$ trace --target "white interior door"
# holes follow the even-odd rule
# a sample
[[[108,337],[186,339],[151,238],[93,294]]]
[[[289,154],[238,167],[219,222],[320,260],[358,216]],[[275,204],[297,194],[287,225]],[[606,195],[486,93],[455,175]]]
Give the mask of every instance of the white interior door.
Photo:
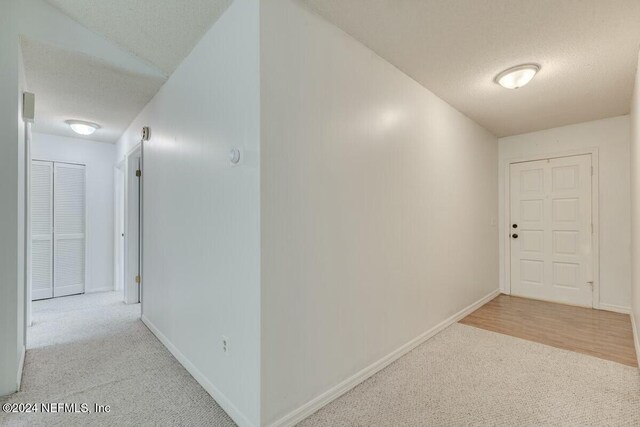
[[[592,231],[593,233],[591,204],[592,192],[592,169],[591,154],[512,164],[510,170],[511,293],[514,295],[575,305],[592,307],[593,302]]]
[[[84,165],[54,163],[54,297],[83,293],[85,286],[85,240],[86,216],[85,169]]]
[[[33,161],[31,169],[31,233],[32,237],[31,250],[31,298],[35,300],[53,298],[53,162]]]

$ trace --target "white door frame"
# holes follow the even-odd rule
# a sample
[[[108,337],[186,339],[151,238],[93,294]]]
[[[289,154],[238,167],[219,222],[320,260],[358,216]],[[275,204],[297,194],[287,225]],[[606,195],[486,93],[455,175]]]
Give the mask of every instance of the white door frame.
[[[502,166],[504,171],[504,196],[505,204],[503,207],[505,213],[503,243],[504,253],[505,288],[502,293],[511,294],[511,230],[510,169],[511,164],[555,158],[568,157],[591,154],[593,171],[592,178],[592,220],[594,228],[592,236],[593,266],[593,308],[600,309],[600,273],[599,228],[599,156],[598,147],[588,147],[588,148],[542,154],[533,154],[513,158],[505,159]]]
[[[141,270],[141,249],[142,245],[141,220],[137,223],[130,221],[130,200],[133,196],[134,186],[136,182],[135,172],[138,168],[138,164],[142,165],[142,149],[141,144],[137,144],[126,156],[125,179],[125,215],[124,274],[125,279],[124,286],[124,302],[128,304],[134,304],[140,302],[140,286],[142,285],[135,282],[135,275],[142,275]],[[142,187],[140,184],[139,199],[139,216],[142,217],[141,208],[142,210]]]
[[[28,327],[32,327],[32,307],[31,282],[32,278],[31,265],[32,236],[31,223],[31,170],[32,164],[31,151],[32,131],[30,122],[24,122],[25,132],[25,156],[24,160],[25,166],[25,210],[24,214],[25,226],[25,231],[24,254],[25,258],[24,267],[24,286],[25,290],[24,295],[25,324],[24,331],[24,342],[26,347],[28,336]]]

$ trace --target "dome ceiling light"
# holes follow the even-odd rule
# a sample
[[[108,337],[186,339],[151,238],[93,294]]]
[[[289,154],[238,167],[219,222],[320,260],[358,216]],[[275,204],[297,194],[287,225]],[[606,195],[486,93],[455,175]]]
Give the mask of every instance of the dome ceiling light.
[[[66,122],[74,132],[80,135],[87,136],[92,134],[101,127],[95,123],[77,120],[67,120]]]
[[[510,89],[517,89],[529,83],[533,79],[540,69],[540,66],[536,64],[522,64],[503,71],[495,77],[495,82],[505,88]]]

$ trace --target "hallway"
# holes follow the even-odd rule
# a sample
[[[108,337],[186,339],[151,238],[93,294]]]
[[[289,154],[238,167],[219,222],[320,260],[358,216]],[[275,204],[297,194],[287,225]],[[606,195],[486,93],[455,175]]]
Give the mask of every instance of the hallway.
[[[126,305],[121,302],[121,296],[114,292],[79,295],[33,302],[33,325],[29,330],[28,345],[21,390],[1,402],[42,403],[87,403],[92,412],[94,404],[110,406],[110,413],[76,413],[0,414],[0,425],[20,426],[25,425],[69,426],[74,425],[177,425],[230,426],[235,425],[227,415],[153,335],[140,320],[140,305]]]
[[[640,426],[640,0],[111,0],[0,0],[0,409],[0,426],[277,427]]]

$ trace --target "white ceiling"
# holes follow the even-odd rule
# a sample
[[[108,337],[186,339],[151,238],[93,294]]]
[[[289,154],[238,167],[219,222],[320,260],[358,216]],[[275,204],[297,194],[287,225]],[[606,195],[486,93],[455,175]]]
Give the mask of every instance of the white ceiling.
[[[640,37],[640,1],[636,0],[301,0],[316,11],[474,120],[498,136],[506,136],[591,120],[625,114],[629,112]],[[540,73],[529,85],[517,90],[506,90],[493,82],[495,75],[508,67],[534,61],[542,66]]]
[[[102,127],[87,139],[104,142],[115,143],[132,120],[160,88],[165,81],[163,77],[146,75],[115,66],[100,59],[80,53],[67,50],[23,37],[21,43],[28,89],[36,95],[36,118],[33,128],[35,132],[74,137],[78,137],[64,121],[71,119],[77,119],[98,123]]]
[[[78,0],[46,0],[46,1],[89,29],[103,35],[133,53],[155,65],[170,75],[180,63],[191,51],[204,34],[226,9],[233,0]]]
[[[98,123],[102,127],[95,134],[82,138],[106,142],[115,143],[134,118],[157,92],[168,77],[189,53],[208,29],[226,9],[233,0],[21,0],[23,9],[20,28],[27,86],[28,90],[36,94],[36,120],[33,128],[35,132],[77,137],[66,124],[65,120],[76,119]]]
[[[319,13],[499,137],[628,113],[640,38],[640,0],[302,0]],[[29,89],[37,94],[38,116],[35,131],[69,135],[64,120],[72,118],[99,122],[104,127],[94,138],[113,143],[133,118],[155,93],[165,79],[189,53],[204,33],[226,9],[233,0],[45,0],[58,10],[78,23],[152,65],[159,72],[138,74],[118,62],[102,60],[100,51],[91,56],[34,42],[25,44],[25,64]],[[493,83],[494,76],[503,69],[525,62],[538,62],[543,68],[531,84],[517,90],[506,90]],[[65,25],[58,25],[58,31],[65,31]]]

